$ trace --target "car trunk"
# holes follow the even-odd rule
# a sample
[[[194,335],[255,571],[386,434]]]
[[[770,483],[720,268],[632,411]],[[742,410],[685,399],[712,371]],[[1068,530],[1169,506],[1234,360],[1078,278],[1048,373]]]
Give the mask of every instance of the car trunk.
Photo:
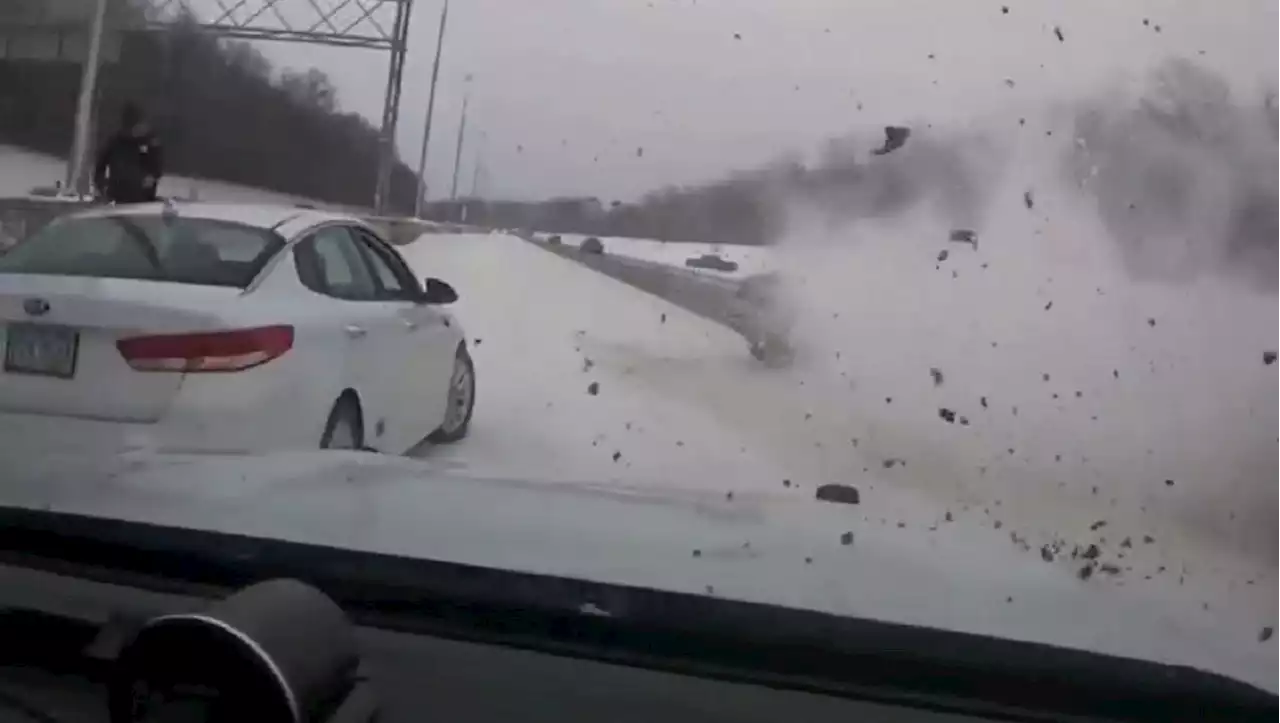
[[[117,347],[118,340],[145,335],[218,329],[220,317],[215,310],[240,294],[241,289],[119,279],[0,274],[0,349],[4,365],[0,369],[0,412],[33,413],[127,422],[154,422],[163,415],[182,385],[184,373],[139,372],[128,364]]]

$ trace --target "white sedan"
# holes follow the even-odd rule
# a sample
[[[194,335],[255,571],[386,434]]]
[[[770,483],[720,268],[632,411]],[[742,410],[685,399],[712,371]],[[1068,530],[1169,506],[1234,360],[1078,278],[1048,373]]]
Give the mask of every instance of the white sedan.
[[[430,277],[421,285],[397,251],[366,223],[352,216],[294,207],[160,203],[92,210],[60,217],[0,257],[0,443],[6,426],[32,436],[32,429],[45,429],[70,446],[102,439],[159,450],[240,452],[301,448],[353,448],[402,453],[424,440],[452,443],[467,435],[475,399],[475,372],[460,324],[442,307],[458,298],[449,284]]]

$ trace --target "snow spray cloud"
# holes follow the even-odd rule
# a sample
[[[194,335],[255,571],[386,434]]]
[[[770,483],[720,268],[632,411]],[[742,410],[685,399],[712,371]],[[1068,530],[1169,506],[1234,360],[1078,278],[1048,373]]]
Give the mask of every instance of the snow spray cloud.
[[[874,140],[861,136],[850,136],[828,142],[815,166],[789,176],[769,189],[776,204],[785,209],[786,216],[808,226],[817,218],[829,229],[837,229],[861,219],[890,219],[917,213],[922,209],[949,225],[971,227],[980,223],[1005,155],[994,140],[979,132],[935,132],[926,123],[886,127],[884,140]]]
[[[1257,103],[1236,102],[1226,80],[1182,58],[1158,66],[1140,97],[1129,102],[1099,99],[1081,104],[1075,116],[1075,144],[1067,154],[1065,166],[1070,179],[1093,200],[1102,223],[1118,247],[1126,269],[1134,278],[1182,282],[1216,270],[1237,274],[1274,291],[1277,283],[1277,146],[1275,94],[1269,94]]]

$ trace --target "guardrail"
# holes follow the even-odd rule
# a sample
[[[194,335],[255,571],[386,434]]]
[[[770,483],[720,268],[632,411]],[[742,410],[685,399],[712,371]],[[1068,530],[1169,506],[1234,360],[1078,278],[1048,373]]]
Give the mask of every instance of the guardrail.
[[[561,244],[550,244],[544,241],[530,241],[535,245],[547,251],[579,263],[593,270],[644,291],[660,297],[695,314],[746,336],[757,323],[759,311],[752,303],[737,296],[741,281],[698,273],[694,271],[655,262],[609,253],[584,253],[578,247]]]

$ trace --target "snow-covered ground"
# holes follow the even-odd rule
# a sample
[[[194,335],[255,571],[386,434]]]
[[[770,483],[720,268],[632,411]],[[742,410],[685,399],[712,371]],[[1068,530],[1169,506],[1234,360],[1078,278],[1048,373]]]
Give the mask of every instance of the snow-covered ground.
[[[1105,570],[1077,584],[1129,593],[1208,623],[1250,646],[1276,608],[1274,455],[1266,457],[1274,432],[1275,369],[1263,366],[1260,348],[1274,343],[1274,299],[1211,284],[1187,290],[1132,286],[1113,273],[1037,283],[1033,256],[987,249],[935,270],[936,245],[926,242],[887,249],[869,241],[841,253],[817,244],[784,256],[805,268],[812,291],[803,364],[785,372],[762,369],[751,362],[740,338],[659,299],[611,281],[509,236],[427,236],[405,250],[419,272],[455,282],[462,298],[456,309],[472,337],[481,383],[473,437],[453,448],[423,449],[420,455],[482,474],[810,497],[817,483],[838,482],[859,486],[863,503],[849,509],[849,521],[942,548],[977,530],[1023,554],[1027,565],[1045,565],[1074,580],[1087,562],[1071,553],[1095,543]],[[949,424],[938,416],[945,406],[968,422]],[[941,369],[944,382],[936,386],[929,368]]]
[[[63,159],[10,146],[0,145],[0,198],[27,195],[35,187],[52,187],[65,178],[65,163]],[[231,202],[301,203],[308,201],[300,197],[216,181],[173,176],[163,178],[158,191],[161,196],[189,197],[193,195],[201,200]]]
[[[420,449],[419,456],[478,474],[810,498],[817,483],[839,482],[858,486],[862,504],[847,508],[850,526],[942,550],[977,535],[1100,595],[1125,595],[1203,622],[1256,652],[1261,628],[1276,625],[1277,366],[1264,364],[1263,353],[1278,346],[1275,292],[1212,274],[1176,283],[1136,282],[1122,270],[1114,247],[1090,207],[1043,168],[1027,162],[996,182],[977,247],[947,242],[948,226],[922,213],[904,219],[841,225],[798,212],[789,235],[771,250],[713,248],[752,271],[777,268],[790,278],[800,315],[800,360],[791,370],[763,370],[746,355],[744,340],[718,326],[509,236],[427,236],[404,250],[419,273],[455,283],[462,297],[455,310],[468,328],[479,376],[478,408],[472,437],[455,447]],[[607,250],[676,265],[705,251],[694,245],[604,239]],[[30,187],[58,177],[56,162],[45,161],[16,184]],[[1087,580],[1078,578],[1091,544],[1103,564]],[[0,181],[13,183],[9,154],[0,158]],[[1023,189],[1036,187],[1035,209],[1025,208]],[[1276,657],[1268,654],[1266,676],[1275,679]]]

